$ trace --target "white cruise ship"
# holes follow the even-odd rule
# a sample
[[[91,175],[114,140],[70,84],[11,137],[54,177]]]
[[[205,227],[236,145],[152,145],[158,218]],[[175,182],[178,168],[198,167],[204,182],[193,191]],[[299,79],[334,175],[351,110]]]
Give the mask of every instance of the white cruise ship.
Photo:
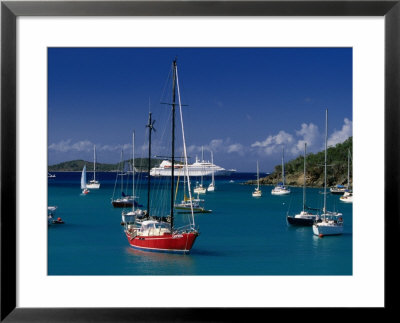
[[[196,157],[195,163],[188,165],[189,176],[210,176],[214,171],[214,175],[219,175],[231,173],[225,169],[210,162],[206,161],[201,161]],[[163,160],[159,167],[155,167],[150,170],[150,176],[171,176],[171,169],[172,163],[168,160]],[[184,164],[174,164],[174,176],[184,176]]]

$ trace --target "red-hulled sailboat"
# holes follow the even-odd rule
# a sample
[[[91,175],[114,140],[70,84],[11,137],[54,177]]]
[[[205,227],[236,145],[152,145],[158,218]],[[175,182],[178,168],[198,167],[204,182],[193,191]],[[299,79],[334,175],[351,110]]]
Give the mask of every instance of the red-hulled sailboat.
[[[182,136],[185,165],[184,167],[188,185],[189,197],[191,199],[190,181],[188,171],[188,164],[183,124],[182,109],[179,86],[176,59],[173,63],[172,108],[172,138],[171,173],[170,214],[166,216],[155,215],[150,210],[150,177],[151,135],[154,122],[151,117],[151,112],[149,115],[149,122],[147,126],[149,129],[149,160],[148,165],[149,169],[148,184],[148,197],[147,210],[143,212],[137,212],[142,215],[135,217],[134,221],[126,221],[124,225],[126,235],[131,247],[138,249],[149,251],[187,253],[190,251],[199,233],[195,226],[194,220],[193,207],[191,209],[191,223],[185,226],[178,228],[174,227],[174,166],[175,158],[174,154],[175,146],[175,108],[178,103],[182,129]],[[178,102],[176,102],[176,94],[178,94]]]

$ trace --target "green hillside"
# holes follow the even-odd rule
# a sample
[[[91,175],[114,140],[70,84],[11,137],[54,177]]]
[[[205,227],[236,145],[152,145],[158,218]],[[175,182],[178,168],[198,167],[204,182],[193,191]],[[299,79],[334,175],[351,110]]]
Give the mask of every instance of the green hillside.
[[[329,147],[327,154],[327,187],[338,185],[347,185],[348,159],[348,150],[350,149],[351,155],[352,157],[352,137],[350,137],[342,143],[338,144],[334,147]],[[315,154],[311,153],[306,155],[306,185],[320,187],[324,185],[324,150]],[[304,162],[304,156],[300,156],[286,163],[285,164],[285,184],[295,186],[302,186],[304,179],[303,172]],[[282,180],[282,165],[276,165],[273,173],[264,178],[260,179],[260,184],[269,185],[275,185]],[[352,180],[352,161],[350,158],[350,183]],[[256,181],[250,181],[246,184],[256,184]]]

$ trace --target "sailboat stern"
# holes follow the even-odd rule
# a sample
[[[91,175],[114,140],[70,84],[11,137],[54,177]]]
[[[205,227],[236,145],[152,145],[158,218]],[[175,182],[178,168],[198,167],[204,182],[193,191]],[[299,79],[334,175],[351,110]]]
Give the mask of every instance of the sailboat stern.
[[[100,187],[100,183],[97,181],[92,180],[88,183],[87,183],[86,187],[92,189],[99,189]]]
[[[314,224],[313,227],[313,231],[314,235],[321,237],[326,236],[339,235],[343,234],[343,223],[338,223],[330,220],[328,221],[322,221]]]

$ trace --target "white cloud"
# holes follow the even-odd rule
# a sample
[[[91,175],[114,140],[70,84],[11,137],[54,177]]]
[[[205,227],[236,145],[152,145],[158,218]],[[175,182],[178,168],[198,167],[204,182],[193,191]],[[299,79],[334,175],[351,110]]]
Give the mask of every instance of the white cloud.
[[[50,145],[49,145],[48,149],[51,150],[62,152],[66,152],[70,150],[71,149],[71,145],[70,144],[71,140],[67,140],[63,141],[63,140],[58,143],[54,143]]]
[[[100,146],[96,146],[97,151],[98,150],[105,151],[114,151],[121,147],[120,145],[104,145]]]
[[[296,131],[296,136],[301,138],[297,140],[297,142],[290,150],[293,155],[298,155],[299,153],[304,151],[304,144],[307,143],[308,150],[311,151],[319,149],[322,141],[321,133],[319,131],[318,127],[312,123],[309,124],[303,123],[300,130]]]
[[[211,151],[215,153],[229,153],[227,154],[235,153],[240,155],[244,155],[245,151],[245,147],[239,143],[232,143],[232,141],[229,137],[225,139],[212,139],[209,143],[202,146],[190,145],[187,149],[189,155],[197,154],[201,154],[202,148],[203,148],[205,154]]]
[[[318,127],[312,123],[309,124],[303,123],[300,130],[296,131],[296,135],[299,136],[303,137],[303,139],[309,143],[309,144],[315,141],[320,135]]]
[[[230,153],[237,153],[241,155],[244,155],[244,146],[241,144],[232,144],[227,147],[227,152]]]
[[[257,149],[260,153],[268,155],[274,154],[282,149],[282,146],[292,146],[294,141],[294,136],[282,130],[277,134],[268,136],[264,141],[256,141],[255,143],[251,144],[251,148],[253,148]]]
[[[344,120],[344,125],[343,125],[341,130],[336,130],[329,136],[328,141],[328,146],[333,146],[344,141],[351,136],[352,136],[352,121],[346,118]]]
[[[210,150],[214,151],[218,151],[223,145],[224,144],[222,139],[214,139],[209,142],[211,143],[209,143],[207,148]]]
[[[93,148],[93,143],[87,140],[79,141],[80,142],[71,143],[70,139],[66,140],[62,140],[58,143],[54,143],[50,145],[49,145],[48,149],[60,152],[79,151],[85,151],[92,150]]]
[[[87,140],[83,140],[85,141],[80,141],[73,144],[72,143],[71,150],[82,151],[88,151],[93,149],[94,144]]]
[[[282,147],[284,147],[286,153],[293,157],[296,157],[304,151],[304,144],[307,143],[307,152],[317,152],[324,148],[324,135],[315,124],[311,123],[307,124],[303,122],[300,129],[295,131],[295,134],[290,134],[282,130],[275,135],[270,135],[264,140],[255,142],[250,146],[254,151],[261,155],[265,155],[269,156],[281,152]],[[335,145],[344,141],[352,135],[352,123],[349,119],[345,118],[341,130],[334,131],[330,136],[328,140],[328,145]]]
[[[94,143],[88,140],[79,141],[72,143],[71,138],[66,140],[62,140],[57,143],[53,143],[48,146],[48,149],[57,152],[62,152],[62,153],[75,151],[76,152],[86,152],[93,151]],[[96,151],[119,151],[122,149],[126,151],[132,150],[132,144],[104,145],[96,145]]]

